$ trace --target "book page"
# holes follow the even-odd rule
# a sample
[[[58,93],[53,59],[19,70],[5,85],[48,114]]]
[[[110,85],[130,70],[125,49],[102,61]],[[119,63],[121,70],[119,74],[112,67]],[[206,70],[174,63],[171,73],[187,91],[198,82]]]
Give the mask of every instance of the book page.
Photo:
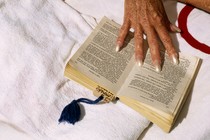
[[[125,79],[128,75],[133,66],[133,62],[131,62],[134,52],[134,43],[132,34],[130,34],[125,42],[126,47],[125,47],[119,52],[115,51],[116,44],[116,40],[118,35],[119,29],[119,25],[114,22],[107,19],[108,18],[103,18],[99,25],[94,30],[85,42],[79,49],[74,56],[70,59],[69,64],[83,74],[87,76],[94,81],[105,88],[111,90],[109,91],[115,94],[120,88]]]
[[[180,62],[178,65],[174,65],[170,60],[166,54],[165,56],[161,73],[156,72],[151,62],[151,58],[150,53],[148,53],[145,60],[143,67],[134,66],[130,74],[119,92],[119,96],[125,96],[139,101],[161,110],[172,115],[175,115],[183,97],[187,90],[197,67],[199,58],[194,57],[190,57],[186,55],[180,54]],[[162,52],[162,56],[166,53]]]

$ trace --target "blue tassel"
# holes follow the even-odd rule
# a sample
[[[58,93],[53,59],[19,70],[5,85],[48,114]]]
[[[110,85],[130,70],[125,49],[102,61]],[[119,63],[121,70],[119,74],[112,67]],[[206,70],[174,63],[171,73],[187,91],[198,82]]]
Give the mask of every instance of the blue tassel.
[[[78,103],[81,102],[89,104],[96,104],[103,100],[103,96],[101,96],[103,95],[99,96],[99,98],[94,101],[91,100],[86,98],[81,98],[77,100],[74,100],[64,108],[58,121],[59,121],[59,123],[63,122],[67,122],[73,124],[74,124],[79,121],[81,113],[80,107]]]

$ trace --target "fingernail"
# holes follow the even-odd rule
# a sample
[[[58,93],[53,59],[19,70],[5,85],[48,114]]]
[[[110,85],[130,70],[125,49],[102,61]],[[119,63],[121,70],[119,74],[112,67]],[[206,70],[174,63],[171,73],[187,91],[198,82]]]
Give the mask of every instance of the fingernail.
[[[139,67],[140,67],[144,64],[143,63],[142,59],[137,59],[137,61],[136,62]]]
[[[172,60],[175,65],[178,65],[179,61],[176,55],[172,55]]]
[[[158,73],[159,71],[160,73],[161,69],[160,65],[155,65],[155,69]]]
[[[159,62],[157,61],[155,61],[154,64],[155,69],[158,73],[159,72],[161,71],[161,67]]]
[[[179,28],[175,25],[173,25],[174,30],[179,33],[181,32],[181,29]]]
[[[120,48],[121,47],[117,44],[116,48],[116,52],[119,52]]]

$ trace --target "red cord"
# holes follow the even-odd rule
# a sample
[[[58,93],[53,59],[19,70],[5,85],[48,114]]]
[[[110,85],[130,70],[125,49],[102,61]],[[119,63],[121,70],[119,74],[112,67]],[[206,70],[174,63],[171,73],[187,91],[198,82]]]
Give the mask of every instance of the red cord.
[[[178,18],[178,22],[179,28],[180,28],[182,32],[181,31],[181,36],[193,47],[205,53],[210,54],[210,47],[207,45],[203,43],[201,43],[194,38],[189,32],[187,26],[187,19],[190,13],[194,8],[194,7],[188,5],[184,7],[181,11]]]

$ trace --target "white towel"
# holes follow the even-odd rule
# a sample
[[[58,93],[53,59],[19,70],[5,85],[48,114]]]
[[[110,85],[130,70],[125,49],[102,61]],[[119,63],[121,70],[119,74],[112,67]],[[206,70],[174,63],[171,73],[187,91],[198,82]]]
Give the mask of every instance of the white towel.
[[[174,128],[171,133],[167,134],[165,133],[155,125],[152,125],[145,133],[141,135],[139,139],[148,140],[155,140],[153,139],[162,140],[178,140],[182,139],[189,140],[204,140],[210,139],[210,118],[209,120],[210,112],[210,88],[209,84],[210,78],[210,55],[195,49],[191,46],[178,34],[171,34],[173,41],[175,45],[181,52],[186,53],[197,56],[203,59],[203,61],[192,90],[188,99],[176,123]],[[115,0],[113,3],[113,0],[79,0],[65,0],[70,6],[74,8],[78,11],[83,15],[87,15],[94,18],[97,23],[104,15],[121,24],[123,15],[123,0]],[[210,31],[209,27],[210,23],[210,15],[200,10],[194,9],[190,14],[188,18],[188,30],[197,40],[210,46]],[[171,22],[177,24],[177,19],[178,15],[181,10],[185,5],[177,2],[173,0],[164,0],[164,5],[168,16]]]
[[[61,112],[65,105],[77,98],[84,97],[95,99],[91,91],[72,81],[67,80],[63,75],[64,68],[69,58],[78,48],[92,30],[91,26],[94,26],[94,19],[92,25],[87,23],[88,16],[82,15],[60,0],[0,0],[0,82],[0,127],[0,139],[9,140],[14,138],[19,139],[70,140],[80,140],[91,139],[95,140],[102,139],[108,140],[117,139],[124,140],[131,139],[129,140],[137,139],[140,134],[148,125],[149,121],[137,113],[121,103],[113,104],[113,103],[101,105],[88,105],[84,104],[85,114],[84,118],[73,126],[69,124],[58,124],[58,120]]]
[[[153,126],[148,130],[143,139],[144,140],[153,140],[155,137],[159,140],[178,140],[182,139],[187,140],[206,140],[210,139],[210,118],[209,120],[210,112],[210,88],[209,84],[210,78],[210,55],[195,49],[191,46],[178,34],[177,36],[177,43],[181,51],[202,58],[202,64],[198,74],[191,92],[186,104],[185,104],[183,109],[172,132],[170,134],[166,134],[160,131],[157,126]],[[190,14],[188,18],[188,29],[192,36],[198,40],[199,42],[204,43],[210,46],[210,31],[209,27],[210,23],[210,14],[209,14],[195,8]],[[169,6],[167,8],[169,13],[170,9],[173,9],[173,7],[176,7],[176,2],[169,2],[165,3]],[[178,14],[185,5],[178,3],[177,7]]]

